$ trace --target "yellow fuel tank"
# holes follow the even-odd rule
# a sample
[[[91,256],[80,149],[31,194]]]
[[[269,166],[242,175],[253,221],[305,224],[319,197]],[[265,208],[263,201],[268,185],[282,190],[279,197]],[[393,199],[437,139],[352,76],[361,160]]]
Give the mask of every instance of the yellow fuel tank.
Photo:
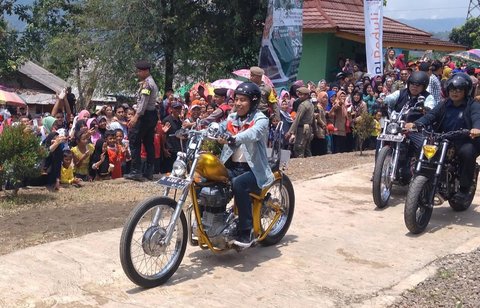
[[[201,176],[209,181],[228,182],[228,173],[226,167],[222,163],[219,158],[214,155],[210,153],[201,153],[195,171]]]

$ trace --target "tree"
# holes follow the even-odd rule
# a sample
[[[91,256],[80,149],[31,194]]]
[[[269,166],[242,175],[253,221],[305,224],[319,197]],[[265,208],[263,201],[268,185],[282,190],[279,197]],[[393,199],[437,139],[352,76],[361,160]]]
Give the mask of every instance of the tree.
[[[353,134],[357,137],[357,141],[356,148],[360,150],[360,155],[362,155],[364,142],[371,136],[375,128],[375,121],[373,116],[366,112],[356,119],[353,128]]]
[[[14,190],[14,196],[17,193],[21,183],[26,179],[36,177],[40,175],[40,161],[47,155],[46,151],[40,144],[38,138],[22,125],[6,126],[0,136],[0,185],[8,183]]]
[[[480,17],[468,19],[464,25],[460,27],[453,29],[448,38],[453,42],[466,46],[470,49],[473,48],[480,48]]]
[[[5,1],[0,1],[0,42],[2,42],[0,45],[0,77],[4,77],[15,70],[17,66],[23,62],[23,58],[21,56],[21,46],[18,39],[18,33],[10,28],[4,17],[6,15],[10,15],[14,14],[18,15],[23,21],[26,16],[26,6],[16,4],[14,0],[7,0]]]

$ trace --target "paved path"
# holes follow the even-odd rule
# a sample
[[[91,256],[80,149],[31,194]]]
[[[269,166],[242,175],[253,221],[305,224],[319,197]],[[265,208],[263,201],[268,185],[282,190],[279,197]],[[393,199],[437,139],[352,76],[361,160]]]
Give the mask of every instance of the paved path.
[[[365,307],[384,307],[404,290],[413,286],[435,272],[431,262],[447,254],[467,251],[480,246],[480,214],[478,208],[480,199],[476,198],[471,209],[463,213],[455,213],[446,205],[435,209],[427,232],[419,237],[409,235],[403,221],[403,189],[396,189],[394,205],[382,210],[375,210],[371,195],[371,165],[364,165],[341,173],[294,184],[296,192],[296,212],[291,228],[282,242],[274,247],[258,247],[239,253],[232,251],[218,256],[189,246],[181,267],[166,285],[148,290],[137,288],[123,274],[118,255],[120,229],[97,233],[70,240],[55,242],[33,247],[0,257],[0,306],[65,307],[153,307],[225,307],[231,305],[246,307],[327,307],[342,306]]]

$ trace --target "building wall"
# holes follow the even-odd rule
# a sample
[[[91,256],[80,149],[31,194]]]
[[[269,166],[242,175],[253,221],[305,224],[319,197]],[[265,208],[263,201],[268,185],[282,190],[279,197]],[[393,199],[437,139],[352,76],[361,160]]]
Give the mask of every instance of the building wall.
[[[298,78],[305,81],[311,80],[316,82],[322,79],[326,79],[332,81],[341,68],[338,68],[339,58],[349,58],[355,62],[365,65],[365,48],[364,44],[339,38],[332,33],[303,33],[303,47],[302,58],[300,64]]]

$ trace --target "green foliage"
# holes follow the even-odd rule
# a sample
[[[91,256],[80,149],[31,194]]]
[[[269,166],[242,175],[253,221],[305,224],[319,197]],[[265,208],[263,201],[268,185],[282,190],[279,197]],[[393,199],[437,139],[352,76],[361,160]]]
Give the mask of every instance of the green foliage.
[[[146,58],[154,63],[152,74],[160,87],[169,88],[176,84],[185,84],[195,80],[223,78],[233,70],[257,64],[263,28],[268,2],[267,0],[174,0],[92,0],[86,1],[52,0],[38,0],[32,5],[26,33],[23,38],[30,58],[35,60],[64,79],[74,76],[81,93],[88,99],[94,89],[109,93],[118,93],[133,92],[137,86],[134,76],[134,64],[137,59]]]
[[[222,150],[222,145],[216,141],[214,140],[205,140],[203,144],[202,145],[202,151],[210,152],[211,153],[217,156],[219,156]]]
[[[453,29],[448,38],[453,42],[466,46],[470,49],[473,48],[480,48],[480,17],[468,19],[464,25],[460,27]]]
[[[375,122],[374,117],[366,112],[361,115],[361,116],[357,118],[353,127],[353,134],[357,136],[358,145],[360,152],[360,154],[362,154],[364,141],[371,136],[375,128]]]
[[[8,126],[4,128],[3,132],[0,136],[0,183],[4,183],[8,181],[15,187],[29,177],[36,177],[40,175],[40,163],[43,158],[46,157],[46,150],[41,146],[37,137],[29,131],[25,131],[25,126],[21,125],[15,126]]]

